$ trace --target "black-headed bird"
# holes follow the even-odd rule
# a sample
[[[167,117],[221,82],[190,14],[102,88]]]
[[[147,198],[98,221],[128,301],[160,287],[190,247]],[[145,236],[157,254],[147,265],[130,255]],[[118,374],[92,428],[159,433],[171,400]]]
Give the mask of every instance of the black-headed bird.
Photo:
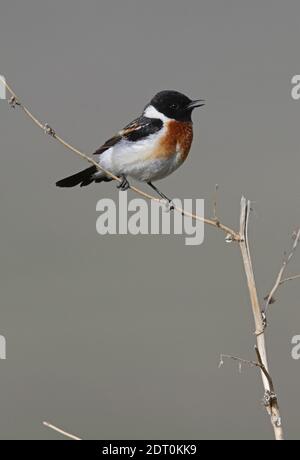
[[[144,109],[142,115],[134,120],[94,152],[95,157],[100,166],[122,180],[117,187],[122,190],[127,190],[130,186],[127,178],[132,178],[139,181],[145,182],[150,186],[164,199],[171,201],[152,183],[168,176],[181,166],[188,156],[191,147],[193,136],[193,129],[191,116],[194,108],[204,106],[203,99],[192,100],[178,91],[165,90],[156,94]],[[94,182],[107,182],[113,180],[105,172],[97,170],[94,165],[84,170],[61,180],[55,184],[60,187],[86,186]]]

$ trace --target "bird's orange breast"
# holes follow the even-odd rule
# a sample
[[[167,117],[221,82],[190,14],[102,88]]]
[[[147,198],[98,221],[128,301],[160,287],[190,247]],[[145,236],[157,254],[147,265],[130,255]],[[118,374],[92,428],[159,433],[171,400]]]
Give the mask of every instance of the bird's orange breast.
[[[179,154],[179,158],[182,163],[187,157],[190,150],[191,145],[193,137],[193,130],[191,122],[181,122],[172,120],[167,122],[166,131],[155,148],[155,150],[151,155],[152,158],[161,159],[166,159],[171,157],[176,154]]]

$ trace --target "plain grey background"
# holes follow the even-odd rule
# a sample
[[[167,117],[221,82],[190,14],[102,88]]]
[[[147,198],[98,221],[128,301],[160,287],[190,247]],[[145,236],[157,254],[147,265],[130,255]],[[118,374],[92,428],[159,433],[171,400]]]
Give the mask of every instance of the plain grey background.
[[[86,189],[62,190],[55,187],[55,181],[87,165],[37,129],[19,110],[10,110],[4,100],[0,102],[0,125],[1,299],[0,332],[7,338],[7,361],[0,361],[0,439],[56,439],[60,437],[40,424],[45,419],[85,438],[272,439],[272,430],[260,401],[263,393],[259,374],[253,369],[245,369],[240,376],[234,362],[218,369],[220,352],[253,359],[254,328],[239,251],[234,245],[226,245],[222,233],[207,227],[204,246],[187,248],[181,236],[99,236],[96,232],[96,202],[102,197],[118,198],[115,183],[93,186]],[[89,153],[137,115],[156,91],[175,88],[195,98],[206,98],[207,105],[194,113],[195,138],[189,159],[180,170],[160,184],[166,194],[189,198],[206,198],[206,215],[210,215],[215,183],[220,184],[219,212],[224,222],[238,226],[240,197],[243,193],[254,202],[251,232],[255,269],[261,300],[271,287],[292,233],[299,223],[299,125],[300,103],[291,100],[291,77],[299,72],[299,28],[300,6],[299,1],[193,0],[84,0],[21,1],[2,0],[0,10],[0,74],[4,74],[25,103],[43,120],[49,122],[64,138]],[[272,310],[267,335],[271,368],[278,392],[288,438],[299,438],[299,388],[300,362],[291,360],[291,337],[300,333],[299,282],[284,288]],[[290,267],[291,274],[300,272],[300,253]]]

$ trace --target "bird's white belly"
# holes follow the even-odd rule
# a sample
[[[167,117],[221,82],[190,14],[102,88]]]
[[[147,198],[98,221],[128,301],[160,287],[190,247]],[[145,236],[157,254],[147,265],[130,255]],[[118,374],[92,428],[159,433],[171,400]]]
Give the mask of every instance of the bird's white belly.
[[[179,153],[175,152],[167,158],[151,158],[151,152],[156,141],[157,133],[144,140],[133,143],[132,142],[124,141],[116,146],[112,147],[104,152],[99,157],[99,162],[101,166],[118,176],[121,175],[129,176],[140,181],[153,181],[161,179],[175,171],[181,164]]]

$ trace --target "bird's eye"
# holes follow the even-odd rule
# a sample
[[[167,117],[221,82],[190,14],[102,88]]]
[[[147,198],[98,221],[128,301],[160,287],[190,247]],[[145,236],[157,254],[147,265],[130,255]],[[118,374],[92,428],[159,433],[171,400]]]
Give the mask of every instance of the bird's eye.
[[[179,109],[177,108],[179,107],[178,104],[174,103],[170,105],[170,108],[173,110]]]

